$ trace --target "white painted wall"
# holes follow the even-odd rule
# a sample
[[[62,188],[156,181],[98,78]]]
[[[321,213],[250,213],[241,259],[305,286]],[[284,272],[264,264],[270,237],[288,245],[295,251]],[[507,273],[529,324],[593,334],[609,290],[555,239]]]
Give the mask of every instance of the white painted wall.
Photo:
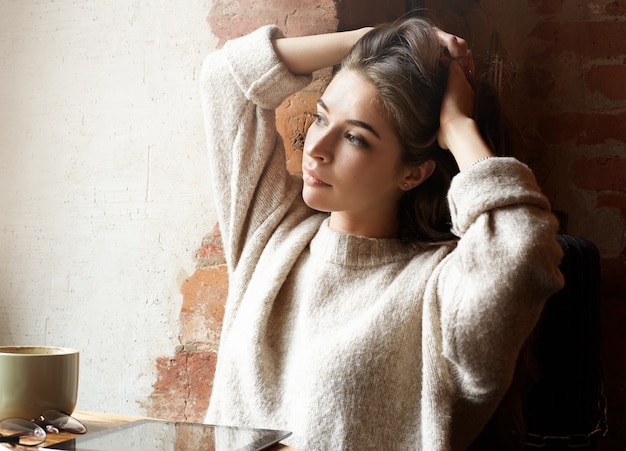
[[[207,179],[207,167],[199,94],[198,77],[203,56],[218,43],[205,22],[212,0],[7,0],[0,0],[0,345],[40,344],[75,347],[81,351],[81,374],[78,409],[143,414],[140,402],[150,394],[155,377],[155,358],[173,354],[178,341],[178,316],[182,299],[180,284],[194,269],[193,254],[215,222]]]

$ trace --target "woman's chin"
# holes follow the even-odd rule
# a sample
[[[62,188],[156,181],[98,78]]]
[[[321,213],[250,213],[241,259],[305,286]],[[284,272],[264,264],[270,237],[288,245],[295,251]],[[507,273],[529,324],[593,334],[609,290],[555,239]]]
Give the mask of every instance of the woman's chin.
[[[306,192],[309,191],[305,188],[302,194],[303,199],[306,205],[312,209],[322,212],[329,212],[332,210],[328,206],[326,202],[325,202],[317,196],[312,193]]]

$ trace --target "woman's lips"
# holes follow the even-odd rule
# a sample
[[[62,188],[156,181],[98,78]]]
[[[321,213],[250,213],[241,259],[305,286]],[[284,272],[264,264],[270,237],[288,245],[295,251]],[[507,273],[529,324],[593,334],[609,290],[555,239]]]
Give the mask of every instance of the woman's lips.
[[[322,180],[318,178],[315,172],[303,168],[303,180],[306,185],[312,187],[318,187],[331,186]]]

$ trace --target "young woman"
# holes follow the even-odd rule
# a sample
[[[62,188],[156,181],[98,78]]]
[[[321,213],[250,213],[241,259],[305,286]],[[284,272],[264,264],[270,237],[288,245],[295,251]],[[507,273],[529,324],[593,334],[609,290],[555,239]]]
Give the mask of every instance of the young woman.
[[[206,422],[294,431],[287,443],[298,449],[432,449],[466,449],[487,422],[510,383],[518,351],[537,320],[545,300],[562,285],[555,219],[529,168],[513,158],[494,157],[490,136],[482,137],[480,124],[473,119],[474,93],[466,77],[474,70],[466,41],[442,32],[421,19],[408,19],[389,25],[347,32],[287,39],[272,25],[230,42],[205,60],[202,78],[203,104],[211,163],[211,176],[230,277],[230,285],[212,397]],[[311,71],[343,62],[341,68],[322,95],[305,142],[301,178],[286,173],[284,147],[276,131],[274,110],[287,96],[309,84]]]

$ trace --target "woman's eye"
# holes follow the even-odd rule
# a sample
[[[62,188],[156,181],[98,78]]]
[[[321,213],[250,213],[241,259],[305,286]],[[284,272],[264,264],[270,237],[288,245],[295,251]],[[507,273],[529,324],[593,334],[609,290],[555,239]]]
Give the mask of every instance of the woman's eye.
[[[322,115],[317,113],[313,113],[312,115],[314,119],[314,123],[318,125],[322,125],[325,124],[325,120],[323,116]]]
[[[367,145],[366,141],[348,132],[345,136],[346,139],[350,144],[362,147],[366,147]]]

